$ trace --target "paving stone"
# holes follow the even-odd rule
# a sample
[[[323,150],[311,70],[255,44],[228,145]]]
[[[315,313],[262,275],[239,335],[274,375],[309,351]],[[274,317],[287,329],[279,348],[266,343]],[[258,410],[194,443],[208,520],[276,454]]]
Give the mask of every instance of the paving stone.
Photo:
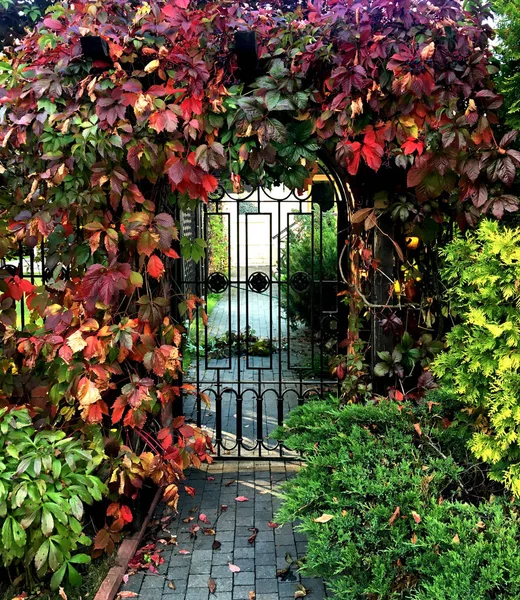
[[[152,589],[162,589],[164,585],[164,580],[165,580],[164,576],[152,575],[146,575],[143,581],[141,588],[141,592]]]
[[[276,556],[274,550],[274,545],[269,552],[258,552],[255,548],[255,562],[257,566],[266,565],[273,565],[274,568],[276,568],[277,562]]]
[[[252,586],[235,586],[233,590],[233,600],[249,600],[249,592],[254,589]]]
[[[187,591],[185,596],[185,600],[209,600],[209,590],[207,586],[207,581],[205,588],[200,588],[190,587]]]
[[[275,593],[260,593],[256,595],[256,600],[279,600],[279,597],[277,592]]]
[[[209,578],[209,574],[190,574],[188,580],[188,589],[194,588],[198,588],[207,587],[208,580]]]
[[[245,572],[241,571],[241,572],[234,574],[234,585],[236,586],[247,585],[254,586],[255,576],[254,572]]]
[[[139,592],[141,586],[144,579],[144,573],[137,573],[134,575],[130,576],[127,583],[122,585],[122,590],[126,591]]]
[[[241,570],[241,572],[254,572],[255,566],[254,560],[251,559],[241,558],[240,553],[240,548],[235,553],[234,562]]]
[[[255,570],[255,575],[257,579],[276,578],[276,564],[270,565],[256,565]]]
[[[276,593],[278,590],[278,583],[276,577],[275,579],[271,574],[271,578],[267,579],[256,579],[255,585],[257,592],[266,593]]]

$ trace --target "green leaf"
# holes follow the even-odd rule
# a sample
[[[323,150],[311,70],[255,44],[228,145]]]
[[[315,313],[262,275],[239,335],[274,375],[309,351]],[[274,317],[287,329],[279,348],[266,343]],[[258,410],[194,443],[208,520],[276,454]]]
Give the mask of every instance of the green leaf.
[[[85,554],[79,554],[72,556],[69,562],[77,564],[89,564],[91,561],[91,557]]]
[[[37,571],[41,570],[47,560],[49,554],[49,550],[50,544],[49,540],[45,540],[41,545],[36,553],[34,561]]]
[[[87,244],[83,244],[78,246],[77,247],[75,252],[76,262],[77,265],[82,265],[86,263],[90,258],[91,254],[90,246]]]
[[[374,367],[374,375],[378,377],[382,377],[387,375],[390,373],[390,369],[389,365],[385,362],[378,362]]]
[[[66,571],[67,566],[66,562],[52,575],[50,586],[52,590],[54,590],[58,589],[62,582]]]
[[[80,574],[69,562],[68,567],[68,579],[71,586],[75,587],[79,587],[82,583],[82,577]]]
[[[15,544],[20,547],[24,547],[26,543],[27,539],[27,534],[18,522],[14,519],[12,519],[12,531]]]
[[[42,513],[41,524],[41,528],[43,533],[47,538],[51,535],[54,528],[54,520],[52,515],[46,507],[44,507]]]
[[[64,557],[62,552],[56,544],[49,539],[49,555],[48,553],[49,566],[52,571],[56,571],[60,566],[63,562]]]
[[[76,496],[72,496],[69,500],[69,503],[71,507],[72,511],[72,513],[76,519],[81,520],[83,516],[83,504],[80,499]]]
[[[2,529],[2,540],[4,548],[8,549],[12,547],[14,539],[12,529],[12,517],[8,517],[4,522]]]

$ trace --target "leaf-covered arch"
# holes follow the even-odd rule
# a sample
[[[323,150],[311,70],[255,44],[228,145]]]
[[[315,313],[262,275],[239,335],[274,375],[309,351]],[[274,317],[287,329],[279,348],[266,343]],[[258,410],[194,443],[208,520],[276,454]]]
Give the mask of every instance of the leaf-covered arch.
[[[176,420],[177,444],[166,429],[155,442],[142,429],[162,407],[168,409],[179,395],[180,331],[168,314],[176,291],[169,277],[171,261],[178,260],[178,233],[170,211],[174,202],[184,206],[207,200],[219,181],[237,191],[246,183],[304,188],[313,179],[319,150],[328,152],[349,175],[359,208],[371,207],[378,189],[401,196],[412,209],[401,213],[406,231],[421,231],[455,216],[471,221],[490,210],[498,217],[517,209],[517,198],[508,191],[515,179],[520,153],[510,148],[516,133],[498,134],[500,98],[494,91],[486,7],[456,0],[330,0],[297,7],[292,12],[231,2],[198,3],[187,0],[136,2],[107,0],[61,3],[50,8],[45,18],[9,56],[0,58],[0,253],[8,258],[22,246],[29,252],[46,242],[48,277],[40,287],[6,271],[0,285],[4,367],[0,375],[4,403],[28,401],[36,389],[50,401],[49,416],[73,423],[117,424],[139,433],[156,454],[142,459],[139,476],[150,475],[162,484],[175,482],[183,467],[206,457],[207,438]],[[235,49],[236,32],[255,31],[259,69],[248,86],[241,81]],[[24,292],[33,317],[23,333],[14,332],[13,306]],[[202,301],[192,297],[184,301],[187,312],[196,310]],[[128,466],[130,483],[135,484],[135,472]],[[174,483],[169,496],[174,503],[177,491]]]

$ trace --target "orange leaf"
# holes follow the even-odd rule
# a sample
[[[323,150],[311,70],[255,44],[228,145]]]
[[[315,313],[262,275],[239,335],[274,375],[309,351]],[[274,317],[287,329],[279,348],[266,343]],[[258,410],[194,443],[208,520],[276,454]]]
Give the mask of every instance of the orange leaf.
[[[400,514],[400,508],[401,507],[397,506],[389,520],[389,524],[392,525]]]
[[[413,425],[413,426],[415,430],[419,436],[422,436],[422,431],[421,427],[419,423],[417,423]]]
[[[163,263],[159,257],[155,255],[150,257],[148,262],[147,271],[150,276],[156,279],[160,279],[164,274],[165,270]]]

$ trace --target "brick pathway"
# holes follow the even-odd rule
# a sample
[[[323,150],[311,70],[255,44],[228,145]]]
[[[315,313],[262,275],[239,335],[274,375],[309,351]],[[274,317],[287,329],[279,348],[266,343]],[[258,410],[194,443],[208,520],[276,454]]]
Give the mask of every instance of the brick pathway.
[[[179,513],[159,536],[169,539],[171,535],[177,536],[177,546],[157,544],[165,561],[159,568],[159,574],[133,574],[121,589],[138,593],[139,600],[249,600],[251,591],[255,592],[257,600],[273,600],[293,598],[299,583],[311,591],[305,596],[310,600],[323,600],[326,596],[322,582],[317,579],[301,579],[293,565],[286,581],[276,577],[277,570],[287,568],[286,554],[295,559],[304,555],[305,539],[288,525],[274,529],[268,525],[280,504],[280,485],[300,467],[297,463],[267,462],[240,462],[222,461],[190,474],[188,482],[198,490],[194,499],[183,493],[179,506]],[[195,523],[200,513],[204,513],[216,532],[214,536],[204,536],[200,530],[194,540],[190,535],[190,526]],[[211,595],[207,584],[211,577],[216,583],[216,592]],[[247,542],[255,526],[259,530],[253,545]],[[159,506],[156,515],[158,519],[169,512],[164,506]],[[229,563],[240,567],[240,572],[233,574],[229,568]],[[222,543],[219,549],[212,548],[215,539]],[[238,502],[234,499],[244,495],[249,501]],[[189,517],[195,517],[189,524],[182,521]],[[188,550],[190,554],[180,554],[179,550]],[[227,505],[227,510],[222,512],[221,505]],[[169,587],[172,580],[176,590]]]

